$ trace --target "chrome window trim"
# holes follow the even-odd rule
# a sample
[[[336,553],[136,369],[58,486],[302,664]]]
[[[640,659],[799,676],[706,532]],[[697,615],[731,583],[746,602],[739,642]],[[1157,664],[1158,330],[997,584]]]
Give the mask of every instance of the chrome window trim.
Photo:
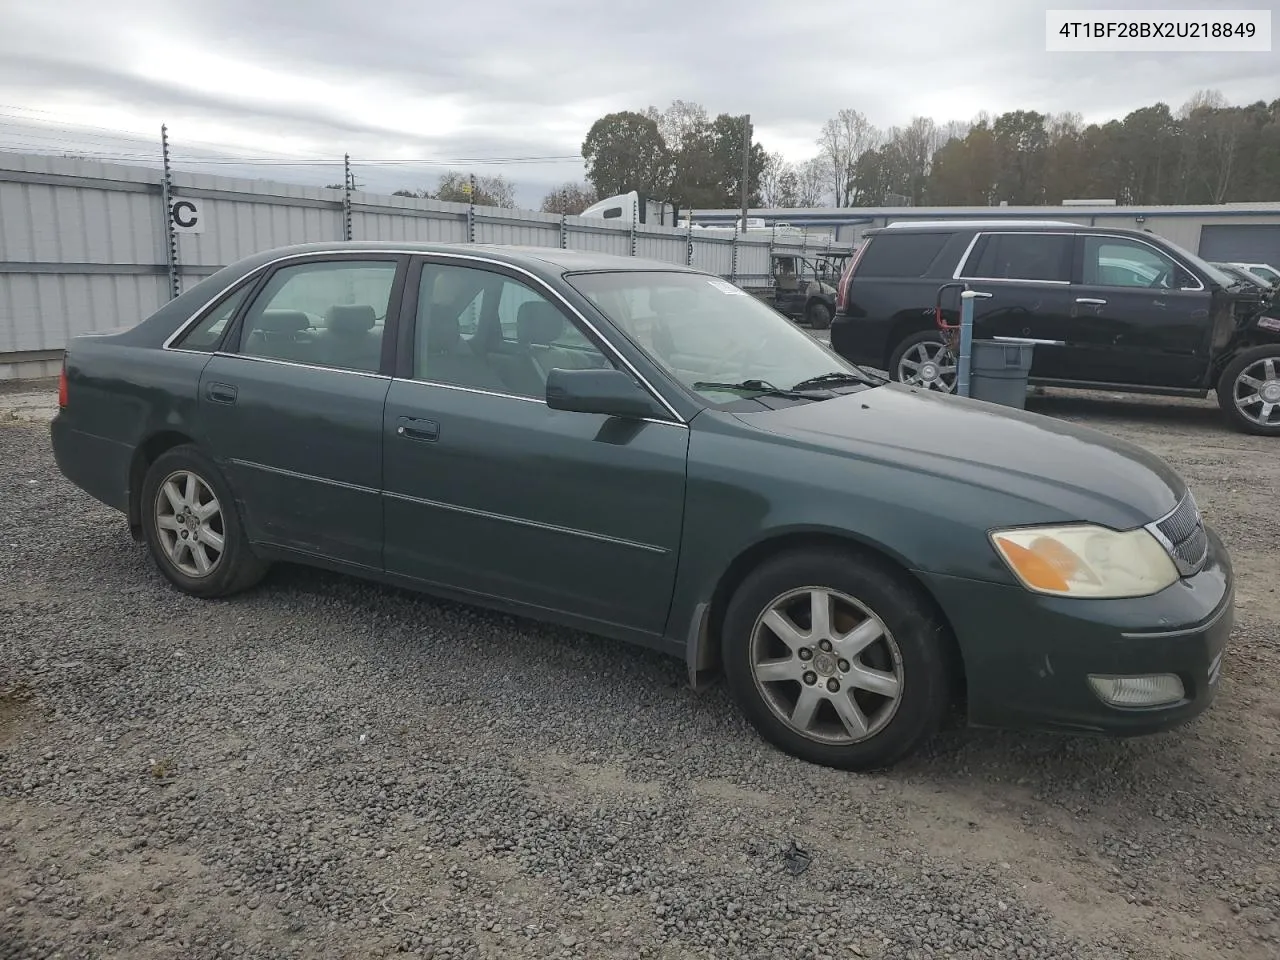
[[[1190,287],[1170,288],[1167,292],[1203,292],[1208,288],[1192,269],[1176,255],[1143,238],[1094,232],[1086,230],[1060,231],[1019,231],[979,230],[971,239],[952,275],[952,280],[970,280],[979,282],[1042,283],[1063,286],[1074,285],[1071,281],[1015,279],[1009,278],[991,278],[964,276],[963,272],[979,239],[985,236],[1002,235],[1030,235],[1075,236],[1135,242],[1144,245],[1173,262],[1195,281],[1198,286]],[[1103,284],[1082,284],[1078,286],[1104,286],[1110,289],[1145,289],[1132,287],[1119,287]]]
[[[1084,237],[1106,239],[1117,241],[1127,241],[1147,246],[1158,254],[1171,261],[1197,282],[1197,287],[1189,287],[1169,288],[1163,291],[1167,293],[1178,292],[1202,292],[1206,289],[1205,285],[1191,268],[1172,253],[1161,248],[1151,242],[1139,237],[1121,236],[1088,232],[1082,232],[1078,235]],[[1085,284],[1082,281],[1081,286],[1095,286],[1121,290],[1154,290],[1160,293],[1159,288],[1151,288],[1120,286],[1104,284]]]
[[[952,279],[988,283],[1023,283],[1046,284],[1058,286],[1071,286],[1071,280],[1052,280],[1028,278],[994,278],[964,275],[963,271],[979,239],[985,236],[1050,236],[1071,238],[1076,234],[1059,231],[1014,231],[984,230],[976,233],[952,275]]]
[[[253,356],[223,351],[190,351],[172,347],[171,352],[197,353],[203,356],[217,356],[249,362],[270,364],[367,378],[392,382],[400,382],[446,389],[546,406],[546,399],[425,379],[396,377],[376,372],[360,371],[336,367],[329,367],[274,358]],[[645,417],[633,419],[637,421],[689,429],[686,423],[665,419]]]
[[[236,283],[248,282],[251,277],[282,263],[331,257],[337,255],[368,254],[370,259],[405,256],[428,258],[443,258],[465,262],[486,264],[512,270],[549,292],[568,312],[585,326],[643,386],[658,403],[675,419],[671,422],[687,427],[688,423],[665,397],[634,366],[600,330],[559,292],[535,274],[519,266],[494,258],[462,253],[407,249],[353,250],[341,248],[332,248],[282,256],[260,265],[241,277]],[[203,314],[228,292],[225,287],[213,298],[204,304],[179,326],[162,344],[162,349],[209,355],[208,351],[185,350],[170,345],[201,318]],[[318,367],[308,364],[271,360],[311,369],[337,370],[364,375],[368,374],[331,367]],[[240,354],[217,351],[217,355],[230,356],[244,356]],[[515,396],[496,392],[495,396]],[[411,382],[432,383],[416,379]],[[455,386],[447,384],[434,384],[438,386]],[[651,422],[668,422],[655,419]]]

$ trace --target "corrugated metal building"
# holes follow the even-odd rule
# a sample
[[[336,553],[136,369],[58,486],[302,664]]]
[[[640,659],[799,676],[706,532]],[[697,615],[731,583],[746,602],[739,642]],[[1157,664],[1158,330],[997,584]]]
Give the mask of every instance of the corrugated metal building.
[[[174,282],[182,290],[230,263],[264,249],[311,241],[364,240],[474,242],[575,248],[689,264],[745,285],[769,284],[771,252],[804,251],[806,247],[765,238],[720,235],[650,224],[635,229],[609,221],[359,193],[341,191],[244,179],[174,173],[171,199],[197,201],[199,229],[175,234],[176,266],[169,268],[169,217],[164,207],[161,171],[151,168],[47,156],[0,153],[0,380],[56,374],[65,342],[75,335],[131,325],[153,312],[171,296]],[[821,234],[808,252],[831,247],[830,234]]]
[[[856,243],[865,231],[899,221],[946,219],[995,219],[1000,218],[1065,220],[1092,226],[1110,226],[1148,230],[1212,261],[1264,262],[1280,268],[1280,202],[1192,206],[1078,206],[758,209],[750,211],[750,216],[765,218],[767,222],[782,221],[811,230],[829,231],[835,239]],[[733,222],[741,216],[740,210],[694,210],[694,221],[707,224]]]

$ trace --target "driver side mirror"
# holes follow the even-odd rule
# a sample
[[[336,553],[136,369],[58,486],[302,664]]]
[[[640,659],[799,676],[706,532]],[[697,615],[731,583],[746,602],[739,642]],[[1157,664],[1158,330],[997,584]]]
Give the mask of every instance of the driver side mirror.
[[[629,374],[617,369],[570,369],[554,368],[549,372],[546,387],[546,402],[550,409],[574,412],[591,413],[620,418],[639,419],[662,415],[652,397]]]

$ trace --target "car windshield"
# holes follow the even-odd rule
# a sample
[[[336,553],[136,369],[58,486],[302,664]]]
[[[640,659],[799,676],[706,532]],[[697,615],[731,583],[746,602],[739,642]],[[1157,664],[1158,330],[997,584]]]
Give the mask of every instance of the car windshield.
[[[858,370],[766,304],[726,280],[704,274],[656,271],[619,271],[568,275],[565,279],[675,379],[713,405],[729,405],[747,398],[796,390],[809,391],[815,400],[830,396],[830,392],[880,382]]]

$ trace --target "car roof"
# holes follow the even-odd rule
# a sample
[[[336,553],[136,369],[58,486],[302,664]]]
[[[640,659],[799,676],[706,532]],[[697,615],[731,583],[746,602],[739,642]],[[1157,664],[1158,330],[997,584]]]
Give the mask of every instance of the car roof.
[[[272,260],[309,254],[370,252],[424,254],[445,254],[478,256],[541,274],[598,271],[642,271],[657,270],[696,273],[704,272],[690,267],[652,259],[589,251],[538,246],[473,243],[450,243],[407,241],[335,241],[308,243],[276,248],[262,252],[251,259]]]

